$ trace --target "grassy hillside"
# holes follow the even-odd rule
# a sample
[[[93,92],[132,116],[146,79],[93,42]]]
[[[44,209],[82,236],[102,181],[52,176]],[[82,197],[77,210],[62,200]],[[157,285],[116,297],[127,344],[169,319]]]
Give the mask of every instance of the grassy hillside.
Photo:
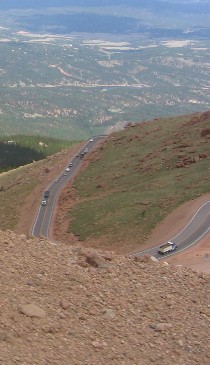
[[[147,239],[152,229],[165,217],[178,206],[185,202],[210,192],[209,174],[210,138],[210,111],[206,113],[167,119],[158,119],[154,121],[130,126],[124,131],[111,135],[99,150],[89,157],[90,161],[88,168],[81,173],[74,184],[76,190],[77,202],[69,212],[69,231],[73,231],[81,239],[106,237],[117,243],[128,240],[141,244]]]

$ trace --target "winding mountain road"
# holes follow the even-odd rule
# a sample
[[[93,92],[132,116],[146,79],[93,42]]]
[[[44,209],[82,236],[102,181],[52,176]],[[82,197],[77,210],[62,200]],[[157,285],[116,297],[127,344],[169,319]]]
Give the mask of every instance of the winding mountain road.
[[[103,135],[100,136],[92,137],[82,148],[74,158],[70,160],[66,168],[69,167],[69,172],[65,173],[65,169],[60,176],[58,176],[56,180],[51,183],[46,190],[50,191],[49,192],[49,198],[46,199],[47,203],[46,205],[42,205],[40,200],[40,206],[38,210],[32,230],[32,236],[37,237],[41,236],[49,238],[49,230],[52,218],[54,208],[58,195],[62,189],[67,183],[70,180],[74,177],[78,169],[82,164],[85,157],[81,157],[84,156],[92,150],[107,136]],[[68,165],[72,164],[72,166]]]
[[[87,142],[73,159],[69,161],[69,164],[65,167],[69,167],[69,172],[65,173],[65,169],[63,172],[47,189],[50,193],[49,197],[46,205],[40,205],[32,230],[32,236],[37,237],[41,236],[49,238],[49,230],[52,218],[55,203],[59,193],[71,178],[72,179],[83,162],[83,158],[81,158],[86,152],[88,153],[96,147],[106,136],[102,135],[91,138],[88,142]],[[159,245],[146,250],[133,253],[129,256],[141,256],[146,255],[153,256],[158,259],[162,259],[185,250],[197,242],[210,231],[210,200],[200,207],[185,228],[178,234],[169,241],[175,243],[178,247],[176,251],[169,253],[164,256],[158,253]]]
[[[210,230],[210,201],[208,201],[199,208],[185,228],[178,234],[174,237],[170,239],[170,242],[174,243],[179,247],[176,251],[168,254],[162,255],[158,253],[159,246],[154,247],[146,250],[137,252],[129,256],[141,256],[146,255],[153,256],[158,259],[162,259],[167,257],[178,253],[188,248],[193,245],[204,237]]]

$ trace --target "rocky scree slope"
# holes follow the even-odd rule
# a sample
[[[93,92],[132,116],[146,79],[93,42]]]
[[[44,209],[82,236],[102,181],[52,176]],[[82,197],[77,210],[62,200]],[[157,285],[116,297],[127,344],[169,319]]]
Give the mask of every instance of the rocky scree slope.
[[[171,266],[163,262],[154,262],[149,258],[131,258],[116,255],[111,252],[102,252],[62,243],[58,245],[44,239],[34,239],[8,231],[4,232],[0,231],[0,279],[1,287],[0,310],[0,363],[9,365],[16,364],[44,364],[101,365],[118,364],[123,365],[175,364],[206,365],[210,363],[210,277],[205,274],[197,273],[180,266]]]

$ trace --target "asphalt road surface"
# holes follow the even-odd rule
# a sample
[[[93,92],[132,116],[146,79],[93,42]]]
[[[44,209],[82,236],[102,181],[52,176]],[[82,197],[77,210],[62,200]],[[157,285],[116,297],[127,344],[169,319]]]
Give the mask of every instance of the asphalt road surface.
[[[210,229],[210,200],[200,207],[186,227],[177,235],[169,240],[170,242],[175,243],[178,247],[176,251],[163,255],[159,254],[158,251],[159,246],[156,246],[150,249],[144,251],[140,251],[133,254],[130,256],[140,256],[147,255],[156,257],[158,259],[162,259],[172,255],[180,252],[188,248],[193,245],[200,240],[203,236],[207,234]],[[163,244],[167,242],[163,242]]]
[[[40,200],[40,206],[32,230],[32,236],[37,237],[41,236],[45,237],[49,237],[49,230],[52,218],[54,208],[55,204],[58,194],[67,183],[76,173],[79,167],[82,164],[86,154],[87,154],[92,150],[99,144],[101,140],[107,136],[102,135],[100,136],[92,137],[83,147],[74,158],[70,160],[66,168],[69,167],[69,171],[64,176],[65,168],[62,174],[57,177],[57,182],[53,181],[48,188],[45,189],[49,191],[49,198],[46,198],[47,204],[42,205]],[[69,166],[71,162],[73,166]],[[43,193],[43,200],[44,198],[44,191]]]
[[[49,230],[56,200],[59,192],[76,173],[79,167],[83,162],[84,157],[80,158],[87,148],[87,153],[94,149],[106,136],[96,136],[89,140],[72,160],[70,160],[67,166],[72,162],[72,167],[69,167],[69,172],[64,175],[65,171],[57,178],[57,182],[53,181],[47,189],[50,193],[46,206],[41,205],[41,200],[40,205],[35,221],[32,231],[32,235],[36,237],[40,236],[47,237],[49,236]],[[177,235],[169,240],[171,242],[177,245],[177,250],[164,255],[159,254],[158,251],[159,246],[152,247],[153,248],[131,254],[130,256],[140,256],[147,255],[156,257],[157,259],[161,259],[183,251],[197,242],[205,235],[207,234],[210,229],[210,201],[202,205],[185,228]]]

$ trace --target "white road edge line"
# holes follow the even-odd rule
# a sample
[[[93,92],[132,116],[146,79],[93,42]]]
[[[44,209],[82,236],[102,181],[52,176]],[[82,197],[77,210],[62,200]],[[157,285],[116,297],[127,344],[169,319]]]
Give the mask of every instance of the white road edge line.
[[[60,192],[60,190],[56,193],[55,197],[52,207],[51,213],[49,219],[49,223],[47,231],[47,238],[49,238],[49,231],[51,223],[52,218],[54,211],[55,204],[57,199],[57,197]],[[65,182],[67,183],[63,185],[65,186],[75,175],[77,171],[82,162],[82,160],[80,164],[80,161],[79,163],[76,167],[75,171],[74,171],[72,176]]]
[[[210,201],[207,201],[198,209],[189,222],[178,234],[168,241],[170,241],[170,242],[181,234],[189,225],[202,208],[207,204],[210,203]],[[152,247],[148,249],[143,251],[139,251],[128,256],[133,256],[147,252],[151,250],[151,249],[155,249],[159,247],[161,244],[160,245]],[[209,229],[200,237],[195,241],[185,248],[177,252],[176,253],[177,254],[182,251],[186,249],[194,244],[204,236],[210,229],[210,226]],[[171,254],[167,255],[167,257],[176,254],[175,253]],[[166,243],[165,241],[164,243]]]
[[[177,235],[172,238],[172,240],[178,237],[190,224],[195,217],[203,207],[209,203],[210,203],[210,201],[208,201],[202,205],[196,212],[189,222]]]
[[[167,255],[167,256],[159,258],[157,259],[161,259],[165,258],[166,259],[168,257],[173,255],[178,254],[183,251],[187,249],[192,246],[197,242],[204,236],[206,235],[206,233],[210,230],[210,226],[199,238],[190,244],[186,247],[182,249],[181,249],[178,251]]]
[[[38,220],[41,208],[41,206],[39,206],[38,213],[37,211],[35,222],[34,220],[34,224],[31,232],[32,236],[34,236],[34,232],[36,224]]]

